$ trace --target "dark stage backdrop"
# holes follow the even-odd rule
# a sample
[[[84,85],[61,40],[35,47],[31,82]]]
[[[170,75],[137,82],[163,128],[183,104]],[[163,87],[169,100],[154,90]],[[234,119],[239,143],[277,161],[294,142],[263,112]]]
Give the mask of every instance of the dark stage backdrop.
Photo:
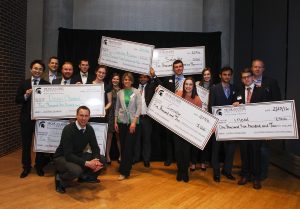
[[[205,46],[205,60],[206,66],[212,67],[214,80],[218,82],[218,74],[221,63],[221,32],[202,33],[192,32],[167,32],[145,31],[121,31],[99,30],[84,30],[59,28],[58,51],[58,57],[61,64],[65,61],[71,61],[74,65],[74,74],[79,71],[77,67],[80,59],[88,59],[90,63],[90,69],[93,74],[95,68],[98,64],[98,58],[100,53],[101,37],[104,36],[153,45],[157,48],[189,47],[198,46]],[[152,138],[152,160],[163,160],[165,156],[165,151],[164,128],[155,123]],[[109,72],[106,78],[106,82],[110,79],[110,75],[114,72],[118,72],[122,75],[124,71],[112,68],[109,68]],[[111,154],[114,160],[117,156],[115,145],[115,143]],[[194,75],[197,80],[201,78],[200,71],[198,75]]]

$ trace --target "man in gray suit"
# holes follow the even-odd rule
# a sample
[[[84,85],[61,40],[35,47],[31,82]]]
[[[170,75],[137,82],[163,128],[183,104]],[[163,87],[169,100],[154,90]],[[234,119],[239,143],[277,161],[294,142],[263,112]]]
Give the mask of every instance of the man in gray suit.
[[[55,56],[53,56],[49,58],[48,64],[48,68],[43,74],[42,78],[52,84],[52,81],[61,77],[60,73],[58,73],[59,63],[59,61],[57,57]]]

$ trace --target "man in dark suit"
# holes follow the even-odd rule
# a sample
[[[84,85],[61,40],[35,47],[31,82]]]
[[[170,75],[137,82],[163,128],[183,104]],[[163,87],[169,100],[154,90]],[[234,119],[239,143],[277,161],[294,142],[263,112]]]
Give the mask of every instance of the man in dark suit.
[[[52,84],[67,85],[71,84],[75,84],[77,82],[72,78],[73,74],[73,66],[71,62],[65,62],[62,67],[61,73],[62,71],[62,77],[54,80],[53,79]]]
[[[51,83],[52,85],[52,81],[61,77],[60,73],[58,72],[59,62],[58,58],[55,56],[53,56],[49,58],[48,65],[48,70],[47,70],[43,73],[42,78],[43,79]]]
[[[137,138],[135,146],[134,157],[134,162],[138,162],[140,159],[140,155],[142,149],[142,154],[144,162],[144,166],[146,167],[150,167],[151,145],[152,122],[152,120],[147,114],[147,108],[155,92],[155,88],[157,87],[157,81],[156,83],[154,79],[149,80],[149,76],[147,75],[140,75],[139,78],[139,86],[136,88],[140,90],[142,97],[142,109],[141,114],[139,118],[139,127],[137,131]]]
[[[252,61],[252,65],[251,69],[253,73],[254,77],[254,81],[255,85],[261,87],[265,90],[266,96],[267,101],[277,101],[281,100],[281,94],[279,86],[277,82],[277,81],[272,78],[262,75],[265,70],[264,63],[261,59],[255,59]],[[262,180],[266,179],[268,175],[268,171],[270,156],[270,152],[269,141],[264,140],[266,141],[262,141],[261,152],[261,178]]]
[[[95,78],[94,74],[93,72],[89,72],[89,61],[85,59],[81,59],[79,65],[80,72],[78,74],[74,75],[74,79],[73,77],[75,83],[87,84],[91,84]]]
[[[212,87],[210,91],[209,98],[209,111],[212,112],[212,106],[217,106],[232,105],[235,92],[235,87],[230,83],[233,72],[232,68],[228,67],[223,67],[219,74],[221,81],[220,83]],[[235,178],[232,174],[233,161],[236,144],[237,143],[233,141],[221,142],[217,141],[214,134],[211,139],[212,141],[212,157],[211,161],[213,169],[213,178],[215,182],[220,182],[220,162],[219,158],[220,152],[220,148],[222,143],[224,144],[225,154],[224,166],[221,173],[229,179],[231,180],[235,180]]]
[[[26,80],[21,84],[17,90],[16,99],[17,103],[22,105],[20,119],[21,126],[22,144],[22,160],[23,170],[21,174],[20,173],[20,178],[24,178],[30,173],[31,169],[31,153],[32,137],[34,132],[35,126],[35,121],[31,119],[31,105],[32,85],[39,85],[50,84],[50,83],[40,78],[45,68],[44,63],[40,60],[35,60],[30,63],[31,74],[31,78]],[[43,168],[44,164],[44,158],[43,153],[36,152],[35,165],[36,171],[39,176],[43,176],[44,174]]]
[[[240,143],[241,162],[242,162],[241,178],[238,182],[239,185],[245,185],[253,177],[253,189],[260,189],[261,187],[260,178],[261,180],[261,166],[260,168],[261,153],[260,149],[262,140],[241,140]],[[241,79],[244,86],[240,88],[235,97],[235,101],[232,105],[236,106],[242,103],[246,104],[249,103],[255,103],[262,102],[266,101],[266,97],[264,89],[255,85],[252,71],[248,68],[241,71]]]

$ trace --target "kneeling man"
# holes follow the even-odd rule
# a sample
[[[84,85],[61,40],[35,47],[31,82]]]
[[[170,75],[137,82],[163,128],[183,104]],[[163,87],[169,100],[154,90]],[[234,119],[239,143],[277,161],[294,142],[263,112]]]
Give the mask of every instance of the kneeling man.
[[[67,181],[71,181],[78,177],[78,182],[84,182],[97,183],[101,182],[97,178],[103,165],[99,160],[100,158],[100,151],[93,128],[88,123],[90,116],[90,111],[88,107],[84,106],[80,106],[77,110],[76,121],[69,124],[64,128],[62,134],[60,144],[57,149],[54,155],[55,169],[56,167],[55,181],[56,191],[60,193],[65,193],[65,184]],[[90,146],[91,153],[86,151],[87,146]]]

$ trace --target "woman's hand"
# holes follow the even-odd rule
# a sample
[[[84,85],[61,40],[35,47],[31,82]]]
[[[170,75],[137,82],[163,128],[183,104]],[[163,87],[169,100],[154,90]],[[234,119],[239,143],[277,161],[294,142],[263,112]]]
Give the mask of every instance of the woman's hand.
[[[115,122],[114,127],[116,132],[119,133],[119,130],[117,122],[116,124]]]
[[[136,125],[137,124],[133,122],[133,124],[132,122],[129,128],[129,130],[131,134],[135,133]]]

